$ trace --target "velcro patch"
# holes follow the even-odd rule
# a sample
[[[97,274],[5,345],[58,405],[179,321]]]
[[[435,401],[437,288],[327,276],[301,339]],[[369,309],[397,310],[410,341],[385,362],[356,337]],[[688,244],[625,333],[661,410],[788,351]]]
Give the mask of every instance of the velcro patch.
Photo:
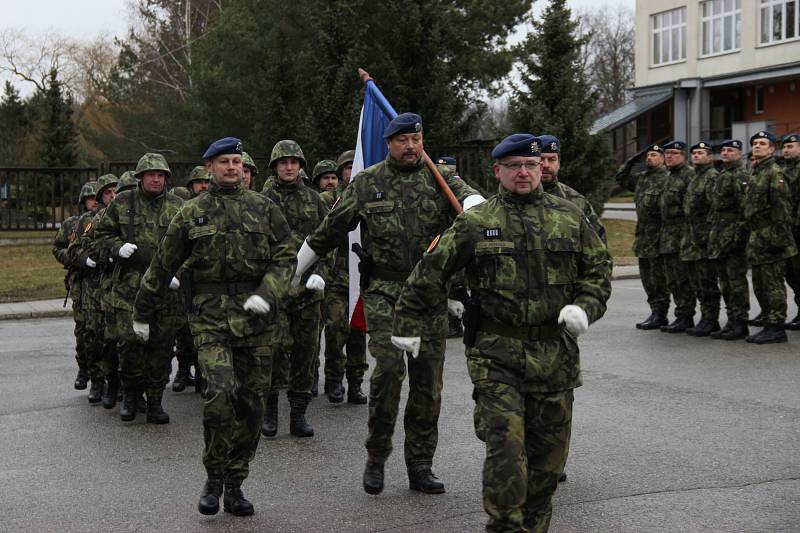
[[[428,247],[426,251],[428,253],[430,253],[435,250],[435,249],[438,245],[441,237],[441,233],[432,240]]]
[[[195,219],[195,224],[199,226],[205,225],[209,223],[209,218],[207,215],[203,215]]]
[[[381,200],[384,198],[385,194],[383,191],[379,191],[374,194],[374,200]]]
[[[497,239],[501,238],[501,229],[499,228],[485,228],[484,231],[484,238],[489,239]]]

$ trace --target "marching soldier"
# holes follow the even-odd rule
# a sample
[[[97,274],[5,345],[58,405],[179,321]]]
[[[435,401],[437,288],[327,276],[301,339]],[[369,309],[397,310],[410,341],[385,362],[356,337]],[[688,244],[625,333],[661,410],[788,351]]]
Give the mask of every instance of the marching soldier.
[[[800,239],[800,134],[793,133],[786,135],[782,138],[782,164],[785,176],[793,190],[792,219],[793,223],[792,230],[796,244]],[[796,317],[786,324],[786,329],[795,330],[800,330],[800,254],[788,260],[786,279],[794,293],[794,299],[798,309],[798,313]]]

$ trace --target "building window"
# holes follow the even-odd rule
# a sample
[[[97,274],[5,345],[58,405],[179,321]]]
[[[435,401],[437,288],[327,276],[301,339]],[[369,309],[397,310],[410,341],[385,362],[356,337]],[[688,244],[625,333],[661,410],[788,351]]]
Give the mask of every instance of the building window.
[[[653,65],[660,65],[685,60],[686,56],[685,48],[686,38],[686,8],[682,7],[651,16],[653,32],[652,37]]]
[[[741,0],[708,0],[701,3],[701,21],[702,55],[710,55],[741,49]]]
[[[764,86],[756,86],[754,93],[754,114],[762,114],[764,111]]]
[[[761,7],[760,12],[761,20],[760,43],[767,44],[797,38],[800,34],[798,23],[798,13],[800,6],[800,0],[761,0]]]

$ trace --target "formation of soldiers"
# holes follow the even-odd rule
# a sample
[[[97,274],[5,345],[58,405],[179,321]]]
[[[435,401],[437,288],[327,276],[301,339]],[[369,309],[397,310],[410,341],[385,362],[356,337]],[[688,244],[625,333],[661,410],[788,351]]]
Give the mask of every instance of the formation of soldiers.
[[[796,246],[800,235],[800,134],[788,134],[780,140],[782,158],[776,158],[779,139],[769,131],[759,131],[750,138],[751,152],[745,155],[742,141],[731,138],[719,144],[720,166],[714,166],[714,151],[710,143],[701,141],[689,148],[682,140],[650,146],[643,152],[646,168],[639,172],[633,170],[640,156],[630,159],[617,174],[617,183],[634,192],[637,216],[634,249],[651,313],[637,328],[734,341],[741,339],[757,344],[787,342],[786,329],[800,330],[800,314],[787,323],[786,281],[795,293],[795,301],[800,303],[800,257]],[[753,289],[761,312],[751,320],[747,268],[752,270]],[[722,328],[719,321],[721,299],[725,305],[728,322]],[[671,296],[675,306],[675,319],[670,323],[667,318]],[[750,334],[749,325],[763,327],[758,333]],[[700,319],[695,325],[694,318],[699,301]]]
[[[217,514],[222,498],[225,511],[241,517],[255,512],[241,489],[260,438],[278,432],[278,392],[287,390],[291,435],[305,439],[315,434],[306,410],[319,386],[320,334],[325,331],[324,392],[330,402],[368,403],[361,387],[367,364],[367,342],[375,364],[369,387],[368,431],[363,486],[368,494],[380,494],[384,485],[384,464],[391,453],[403,382],[408,375],[404,452],[410,489],[429,494],[445,493],[445,485],[431,470],[437,443],[448,313],[463,319],[469,373],[475,385],[476,435],[488,446],[484,474],[484,503],[491,531],[548,529],[557,482],[563,474],[569,445],[573,389],[581,384],[577,337],[603,315],[610,292],[611,261],[599,219],[583,196],[559,181],[560,143],[556,137],[515,134],[504,139],[491,154],[500,192],[487,200],[453,173],[446,160],[436,167],[423,152],[422,117],[408,112],[394,118],[383,133],[389,152],[385,160],[362,171],[350,182],[354,151],[343,152],[337,161],[322,160],[310,171],[299,144],[288,139],[277,143],[271,153],[269,177],[260,193],[249,189],[258,169],[237,138],[226,137],[211,144],[184,187],[166,191],[171,169],[161,154],[145,153],[132,173],[103,176],[80,192],[84,214],[63,222],[53,252],[65,266],[75,312],[79,390],[90,385],[89,400],[112,410],[120,400],[119,417],[128,422],[144,411],[147,423],[169,423],[161,401],[175,355],[179,363],[172,387],[177,393],[192,385],[204,396],[204,465],[208,476],[197,507],[202,514]],[[366,324],[349,323],[348,234],[361,224],[361,297]],[[462,290],[452,290],[460,272]]]

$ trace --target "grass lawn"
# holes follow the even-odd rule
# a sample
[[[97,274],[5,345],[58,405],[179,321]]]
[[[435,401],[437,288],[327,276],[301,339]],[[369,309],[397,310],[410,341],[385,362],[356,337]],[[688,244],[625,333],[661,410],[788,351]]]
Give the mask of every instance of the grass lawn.
[[[0,272],[4,272],[0,278],[0,303],[64,297],[65,293],[63,279],[66,272],[52,255],[52,243],[27,244],[0,246]],[[46,236],[48,232],[40,232],[40,236]]]
[[[636,257],[633,255],[632,248],[636,223],[635,221],[608,219],[603,219],[602,222],[606,229],[608,240],[609,250],[614,260],[614,264],[618,266],[638,264]]]
[[[26,239],[35,238],[47,238],[52,240],[56,234],[56,230],[49,229],[47,230],[6,230],[0,231],[0,239],[15,239],[22,238]]]

